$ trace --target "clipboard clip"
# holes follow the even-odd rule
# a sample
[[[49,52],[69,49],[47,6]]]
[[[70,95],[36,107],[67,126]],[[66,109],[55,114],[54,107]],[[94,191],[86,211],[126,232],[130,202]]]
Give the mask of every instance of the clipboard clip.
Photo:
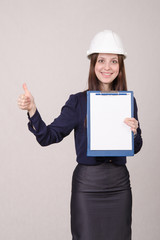
[[[112,91],[110,92],[101,92],[94,94],[97,95],[105,96],[110,95],[108,96],[112,95],[114,96],[121,95],[127,95],[127,94],[125,91],[124,94],[121,90],[121,92],[117,91]]]

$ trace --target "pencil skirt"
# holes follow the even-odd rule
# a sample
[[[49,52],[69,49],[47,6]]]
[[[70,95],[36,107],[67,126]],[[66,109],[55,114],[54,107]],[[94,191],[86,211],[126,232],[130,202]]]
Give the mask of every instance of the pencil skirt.
[[[82,165],[78,164],[73,172],[72,183],[71,206],[71,226],[72,240],[131,240],[132,200],[132,195],[131,191],[129,173],[125,165],[121,166],[116,165],[112,163],[103,163],[99,165],[93,166]]]

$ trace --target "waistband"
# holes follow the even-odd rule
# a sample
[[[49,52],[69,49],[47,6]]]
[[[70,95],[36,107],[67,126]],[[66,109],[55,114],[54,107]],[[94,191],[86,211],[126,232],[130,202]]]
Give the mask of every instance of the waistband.
[[[115,162],[111,159],[104,159],[100,160],[97,160],[97,161],[99,164],[104,163],[113,163]]]

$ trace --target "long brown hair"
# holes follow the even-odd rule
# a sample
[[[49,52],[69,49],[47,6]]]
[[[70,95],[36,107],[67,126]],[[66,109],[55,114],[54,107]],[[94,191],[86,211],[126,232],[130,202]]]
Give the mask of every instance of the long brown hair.
[[[115,80],[112,83],[110,87],[112,91],[127,91],[127,86],[125,70],[124,61],[124,56],[122,55],[118,55],[119,69],[119,73]],[[93,53],[95,54],[90,55],[90,65],[88,81],[88,90],[93,91],[98,91],[100,90],[100,86],[99,81],[95,73],[95,65],[97,61],[98,55],[98,53]]]

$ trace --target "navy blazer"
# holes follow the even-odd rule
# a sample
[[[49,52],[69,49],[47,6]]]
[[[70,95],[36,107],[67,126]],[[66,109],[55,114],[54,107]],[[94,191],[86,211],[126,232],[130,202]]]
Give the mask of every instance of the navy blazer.
[[[70,134],[70,132],[74,129],[75,146],[76,150],[77,158],[77,162],[81,164],[90,165],[95,165],[99,164],[104,161],[108,162],[112,161],[114,163],[118,165],[124,165],[126,162],[126,157],[87,157],[87,130],[85,122],[86,122],[87,106],[87,97],[86,92],[80,92],[76,94],[70,96],[68,100],[61,110],[59,117],[55,118],[53,122],[47,126],[39,114],[37,109],[35,113],[31,118],[28,113],[29,120],[28,127],[31,132],[35,135],[38,142],[41,146],[45,146],[62,141],[63,138]],[[134,139],[134,153],[139,152],[142,146],[142,141],[140,125],[137,130],[137,134]],[[137,109],[137,105],[134,97],[134,116],[138,121]]]

